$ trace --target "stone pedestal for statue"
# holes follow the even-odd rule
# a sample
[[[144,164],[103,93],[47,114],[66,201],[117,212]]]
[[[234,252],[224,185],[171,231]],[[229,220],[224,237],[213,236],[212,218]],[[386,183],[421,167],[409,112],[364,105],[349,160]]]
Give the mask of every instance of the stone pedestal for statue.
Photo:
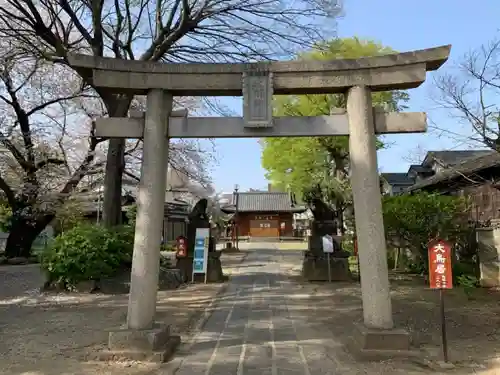
[[[212,236],[210,237],[207,270],[207,282],[222,282],[226,280],[226,278],[223,273],[220,257],[221,256],[221,252],[215,250],[215,242]],[[189,236],[188,238],[188,255],[182,258],[178,258],[176,264],[176,268],[180,269],[184,282],[204,282],[205,278],[204,274],[194,274],[194,281],[192,272],[193,268],[193,258],[194,260],[193,252],[189,252]]]
[[[308,248],[304,255],[302,270],[302,276],[309,281],[329,281],[329,276],[332,281],[352,281],[352,275],[349,268],[349,263],[348,261],[349,253],[340,249],[340,245],[336,244],[337,250],[329,254],[330,259],[328,262],[328,254],[323,252],[321,236],[310,236]]]
[[[320,200],[313,200],[313,214],[315,218],[311,226],[311,235],[308,239],[308,249],[304,254],[302,270],[302,276],[309,281],[329,281],[329,277],[333,281],[348,281],[352,280],[352,275],[349,268],[348,258],[350,254],[342,250],[340,244],[333,240],[334,252],[327,255],[323,250],[322,237],[327,234],[331,235],[336,232],[336,225],[333,212]]]
[[[210,228],[210,223],[206,211],[208,203],[206,199],[202,199],[197,203],[188,217],[189,221],[187,229],[187,253],[185,257],[177,258],[176,268],[180,269],[184,282],[205,282],[205,275],[201,274],[195,274],[193,279],[193,265],[195,241],[197,228]],[[220,258],[221,252],[216,251],[216,247],[215,238],[210,235],[209,242],[208,252],[207,273],[206,278],[207,282],[222,282],[226,279],[223,274],[221,261]]]

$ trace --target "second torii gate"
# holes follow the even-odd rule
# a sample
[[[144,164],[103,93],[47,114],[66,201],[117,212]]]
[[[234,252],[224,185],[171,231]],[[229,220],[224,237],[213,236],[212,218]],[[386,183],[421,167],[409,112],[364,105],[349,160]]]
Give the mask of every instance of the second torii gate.
[[[109,348],[111,352],[117,351],[135,356],[139,352],[147,356],[159,353],[163,360],[170,336],[168,327],[154,325],[159,267],[159,253],[169,138],[283,137],[349,135],[351,177],[358,238],[364,323],[360,328],[360,347],[364,351],[385,353],[409,349],[409,337],[406,332],[394,329],[388,275],[386,247],[378,175],[375,134],[422,132],[426,131],[426,117],[424,113],[385,113],[372,109],[371,92],[415,88],[425,81],[427,71],[436,70],[448,59],[451,46],[441,47],[398,54],[348,60],[271,62],[240,64],[168,64],[119,60],[82,55],[68,56],[69,63],[80,71],[88,69],[92,76],[94,86],[114,92],[148,96],[146,113],[135,113],[128,118],[105,118],[96,121],[96,136],[107,137],[142,138],[144,142],[127,322],[125,329],[109,333]],[[319,94],[344,92],[347,96],[347,110],[333,110],[330,116],[298,117],[272,117],[272,96],[291,94]],[[188,117],[186,111],[172,112],[173,95],[184,96],[228,96],[243,95],[243,118]]]

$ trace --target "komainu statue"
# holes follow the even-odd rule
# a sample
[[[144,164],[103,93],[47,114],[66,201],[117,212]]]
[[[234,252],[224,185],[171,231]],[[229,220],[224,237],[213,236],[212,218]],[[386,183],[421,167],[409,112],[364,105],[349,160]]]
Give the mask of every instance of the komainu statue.
[[[328,268],[330,263],[330,273],[332,280],[344,281],[352,279],[348,261],[349,253],[342,250],[341,243],[337,236],[337,223],[335,210],[333,210],[319,198],[312,198],[310,205],[313,216],[313,220],[310,226],[311,234],[308,240],[308,248],[304,255],[302,274],[304,278],[310,281],[327,281],[329,273]],[[328,262],[328,255],[324,253],[322,237],[326,235],[334,236],[333,241],[334,252],[330,254],[330,262]]]
[[[177,260],[176,267],[180,269],[184,279],[184,281],[193,281],[192,277],[195,241],[196,235],[196,229],[201,228],[211,228],[210,220],[207,213],[208,203],[207,199],[200,199],[195,205],[188,216],[187,235],[187,253],[185,257],[178,257]],[[221,282],[225,280],[222,270],[220,258],[220,252],[216,251],[216,246],[215,239],[210,232],[208,252],[207,277],[207,282]],[[204,281],[204,275],[195,275],[195,281]]]

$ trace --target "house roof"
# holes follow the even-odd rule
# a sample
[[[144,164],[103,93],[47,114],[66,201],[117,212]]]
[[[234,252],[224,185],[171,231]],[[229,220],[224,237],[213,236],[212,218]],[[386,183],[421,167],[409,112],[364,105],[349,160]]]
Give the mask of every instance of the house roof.
[[[219,197],[219,202],[221,205],[221,206],[234,204],[233,201],[233,193],[221,193]]]
[[[190,207],[188,203],[181,200],[170,201],[164,202],[164,217],[187,217]],[[78,202],[80,208],[86,215],[90,215],[102,211],[102,203],[92,199],[79,199]],[[122,212],[126,212],[132,207],[135,202],[134,197],[130,196],[123,196],[122,199]]]
[[[382,173],[381,176],[389,185],[407,185],[409,186],[413,184],[413,180],[407,176],[407,173]]]
[[[432,172],[432,170],[431,168],[416,164],[410,165],[408,172],[409,173],[412,171],[414,171],[418,173],[423,173]]]
[[[496,152],[491,150],[445,150],[443,151],[429,151],[426,156],[423,162],[422,161],[422,166],[427,166],[433,160],[438,160],[446,165],[453,165],[462,163],[467,160],[474,159],[478,157],[483,156],[490,155]]]
[[[296,204],[289,193],[277,192],[244,192],[238,193],[238,212],[303,212],[308,208]],[[233,197],[231,204],[221,207],[221,210],[226,213],[232,213],[236,211],[235,198]]]
[[[449,181],[462,176],[470,176],[470,175],[486,169],[500,166],[500,153],[489,151],[481,154],[473,158],[467,158],[461,162],[453,165],[453,167],[444,170],[428,178],[419,181],[406,190],[410,191],[414,191],[440,183],[447,181]]]

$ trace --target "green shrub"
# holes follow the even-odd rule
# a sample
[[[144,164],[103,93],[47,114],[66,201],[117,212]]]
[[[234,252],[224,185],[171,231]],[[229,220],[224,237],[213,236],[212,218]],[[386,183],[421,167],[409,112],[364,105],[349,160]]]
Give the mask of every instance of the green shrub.
[[[474,289],[476,289],[479,285],[479,281],[475,276],[463,274],[457,277],[454,277],[454,281],[456,281],[456,285],[457,284],[462,287],[464,292],[468,298],[472,298]]]
[[[57,236],[43,252],[41,258],[42,269],[48,274],[50,281],[60,283],[71,289],[74,285],[81,281],[94,280],[115,275],[123,265],[131,260],[133,245],[123,233],[127,233],[126,228],[119,228],[111,231],[99,225],[81,224]]]
[[[479,281],[475,273],[475,265],[470,262],[455,262],[452,267],[453,271],[453,283],[454,285],[462,287],[464,292],[468,298],[472,298],[474,289],[476,289],[479,285]]]
[[[7,232],[10,230],[11,224],[12,215],[12,211],[10,207],[7,203],[3,202],[0,201],[0,231]]]
[[[132,264],[132,256],[134,243],[135,231],[133,226],[127,225],[121,225],[123,226],[118,226],[112,229],[111,232],[119,248],[123,249],[122,260],[124,264]]]
[[[342,244],[341,242],[342,250],[343,250],[348,252],[354,255],[354,240],[353,236],[348,235],[344,235],[342,239]]]
[[[137,211],[137,207],[135,204],[130,206],[129,207],[126,214],[127,220],[127,224],[133,228],[135,228]]]
[[[474,264],[465,262],[455,262],[452,266],[453,273],[453,277],[456,279],[461,276],[470,276],[475,277],[475,268]]]
[[[421,275],[426,273],[426,265],[421,261],[417,259],[418,260],[413,261],[409,261],[407,265],[407,269],[409,273]]]
[[[168,243],[163,245],[162,246],[162,250],[160,251],[173,252],[177,251],[176,243]]]
[[[479,286],[479,281],[475,276],[469,275],[461,275],[457,277],[456,278],[457,284],[465,288],[475,288]]]
[[[81,203],[73,200],[69,200],[63,204],[63,206],[59,207],[56,212],[56,216],[54,222],[54,229],[58,234],[68,230],[74,227],[82,224],[86,222],[84,211],[82,207]]]
[[[396,241],[405,243],[414,256],[414,266],[408,267],[427,273],[428,261],[427,257],[429,239],[442,238],[454,244],[467,242],[466,238],[470,236],[470,228],[468,220],[469,201],[463,197],[441,195],[421,192],[410,195],[404,195],[385,197],[383,201],[384,227],[389,241]]]

